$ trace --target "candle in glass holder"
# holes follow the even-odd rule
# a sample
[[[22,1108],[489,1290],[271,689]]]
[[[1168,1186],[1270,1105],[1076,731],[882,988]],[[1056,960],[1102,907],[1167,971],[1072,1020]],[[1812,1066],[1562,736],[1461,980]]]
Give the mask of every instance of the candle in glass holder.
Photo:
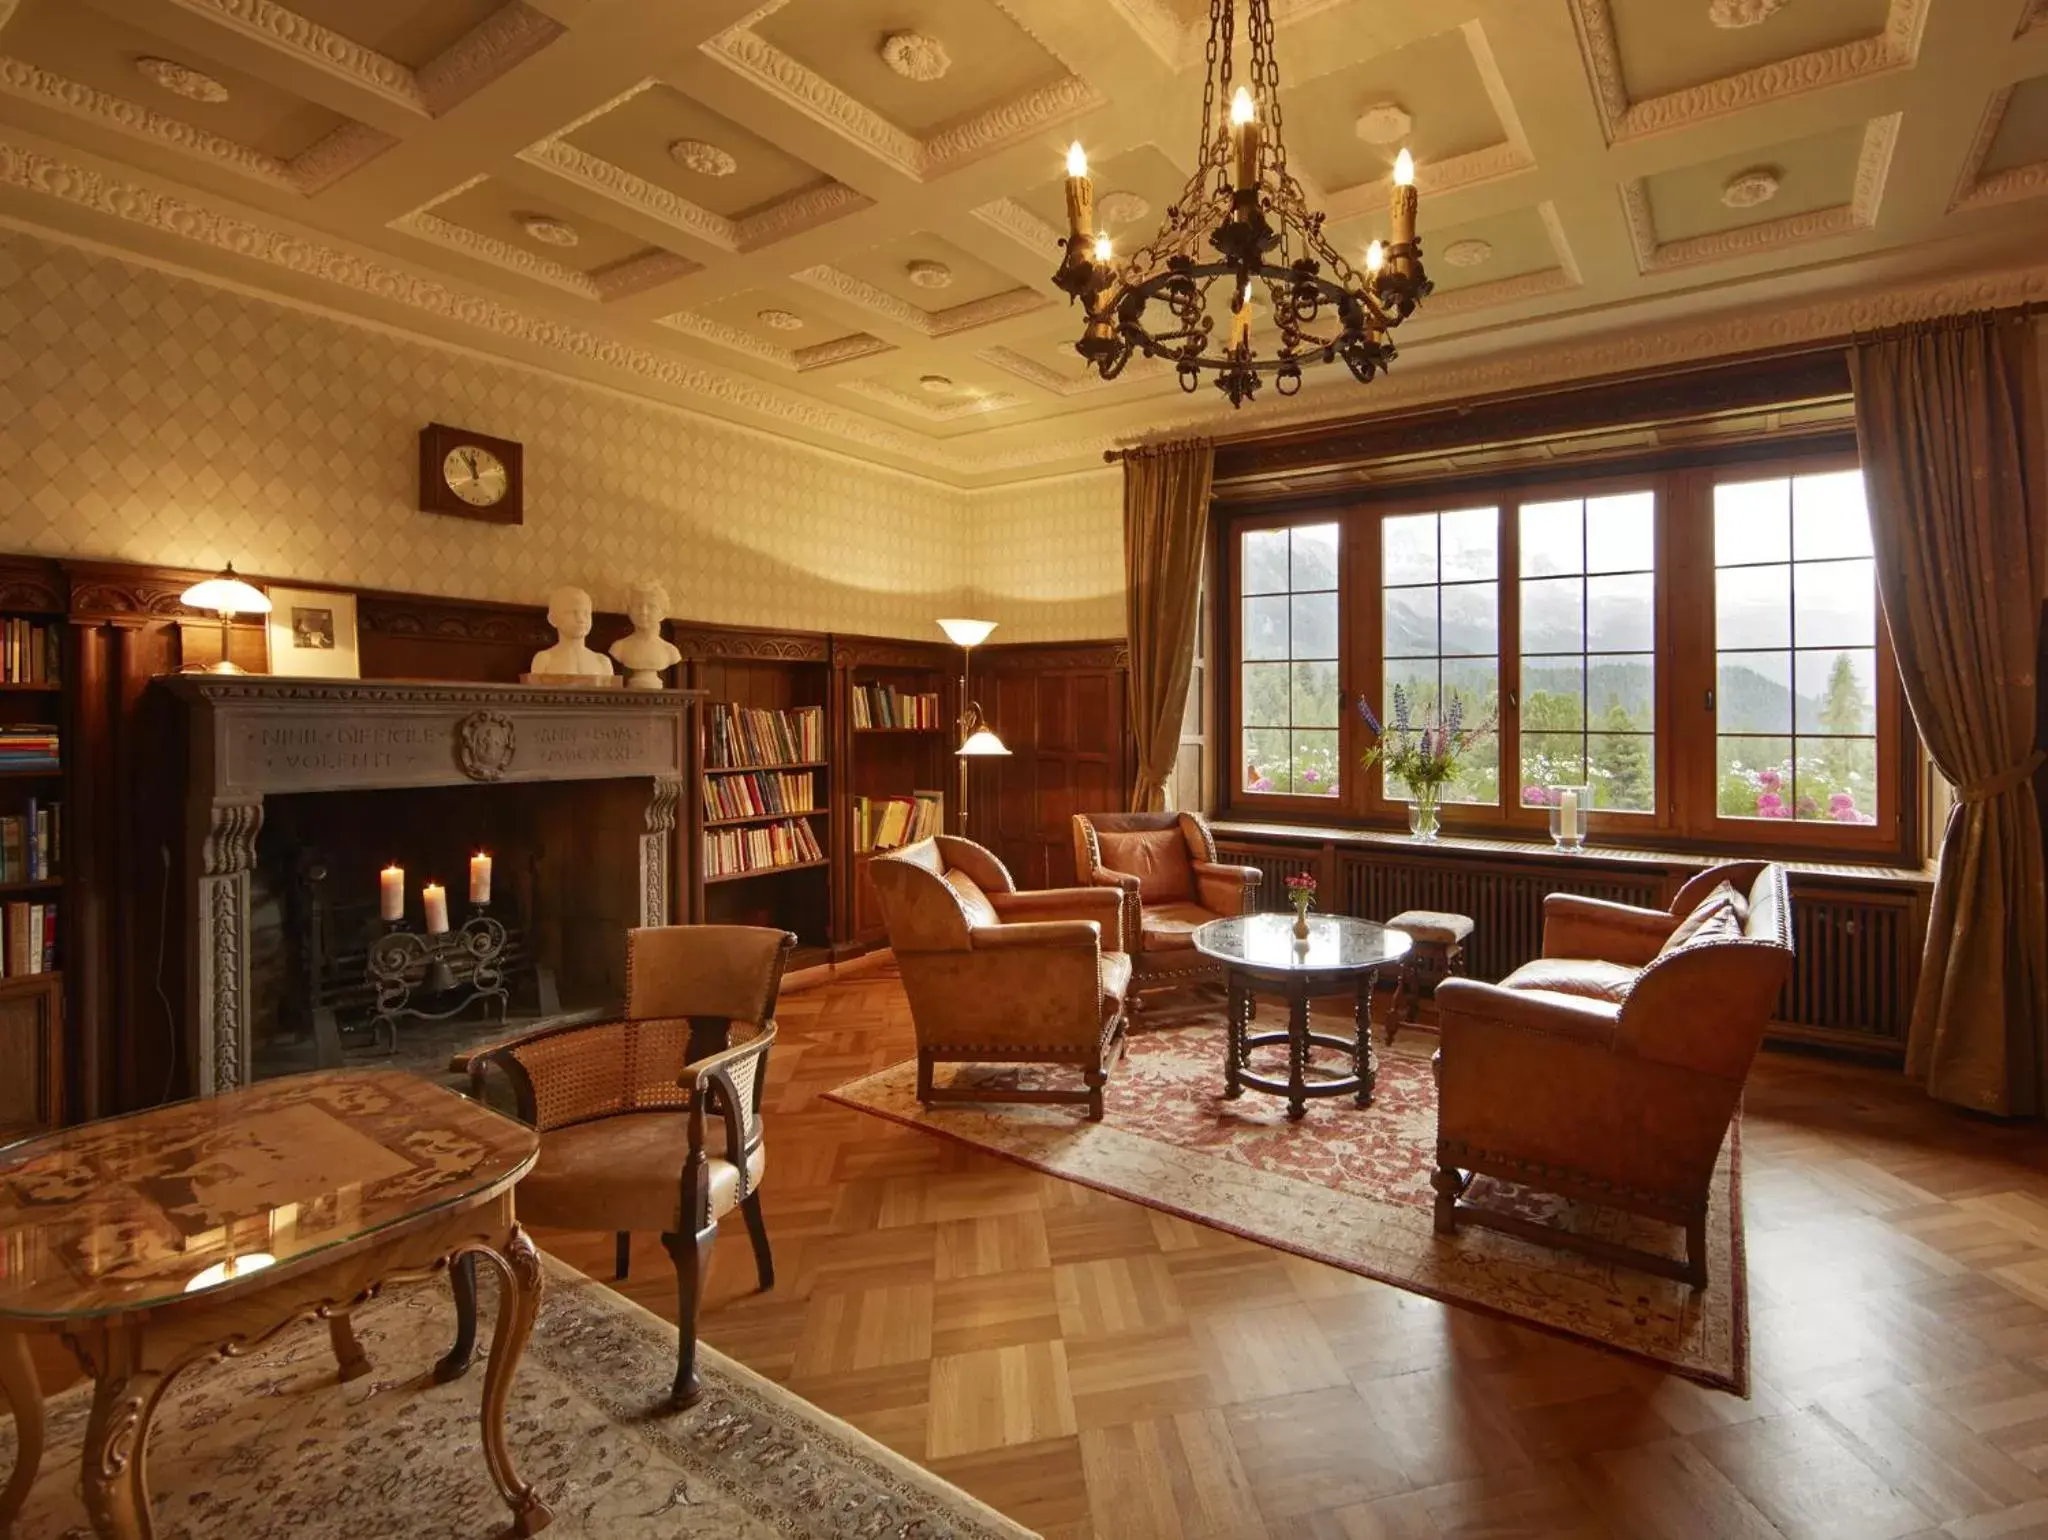
[[[405,873],[401,867],[391,864],[380,872],[380,911],[382,919],[389,924],[403,919],[405,904],[404,895]]]
[[[478,852],[471,856],[469,863],[469,902],[474,905],[487,905],[491,900],[492,878],[492,858],[488,853]]]
[[[1579,798],[1576,789],[1566,789],[1561,792],[1559,804],[1559,830],[1562,837],[1567,840],[1579,838]]]
[[[445,888],[437,883],[429,883],[422,889],[422,900],[426,929],[429,934],[443,934],[449,930],[448,910]]]

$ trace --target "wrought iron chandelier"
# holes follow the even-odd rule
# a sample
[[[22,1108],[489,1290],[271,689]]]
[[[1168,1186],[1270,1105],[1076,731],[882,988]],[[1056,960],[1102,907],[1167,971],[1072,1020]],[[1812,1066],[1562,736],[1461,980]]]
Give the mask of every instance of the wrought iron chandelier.
[[[1232,89],[1237,0],[1211,0],[1201,138],[1197,166],[1158,233],[1120,265],[1106,233],[1094,230],[1094,191],[1080,143],[1069,149],[1066,187],[1069,233],[1054,283],[1083,304],[1087,317],[1077,350],[1106,381],[1117,378],[1135,352],[1170,361],[1185,392],[1194,393],[1206,372],[1235,408],[1255,396],[1268,375],[1281,397],[1297,394],[1307,367],[1342,360],[1359,382],[1370,382],[1397,354],[1389,335],[1431,291],[1416,233],[1418,199],[1411,155],[1403,148],[1395,165],[1390,201],[1391,240],[1367,247],[1362,275],[1333,248],[1287,165],[1270,0],[1245,0],[1252,81]],[[1263,355],[1254,344],[1252,299],[1263,289],[1278,344]],[[1220,328],[1211,312],[1212,299],[1220,300],[1229,322]],[[1164,307],[1163,328],[1147,315],[1155,301]]]

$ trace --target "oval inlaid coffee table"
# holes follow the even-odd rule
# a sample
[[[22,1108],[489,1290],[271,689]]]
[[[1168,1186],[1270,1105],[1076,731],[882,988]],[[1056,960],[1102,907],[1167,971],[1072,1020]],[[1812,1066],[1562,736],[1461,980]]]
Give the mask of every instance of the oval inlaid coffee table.
[[[35,1478],[43,1446],[43,1409],[28,1340],[37,1333],[60,1337],[96,1385],[82,1456],[83,1497],[96,1534],[115,1540],[145,1540],[153,1531],[145,1485],[150,1418],[176,1376],[201,1362],[242,1356],[297,1321],[325,1320],[344,1382],[370,1371],[348,1315],[392,1284],[450,1276],[459,1294],[473,1289],[476,1260],[491,1262],[504,1284],[482,1395],[482,1450],[490,1476],[514,1515],[508,1534],[528,1537],[550,1522],[550,1510],[516,1472],[504,1439],[504,1416],[514,1376],[537,1314],[543,1278],[538,1253],[514,1219],[513,1188],[537,1159],[538,1137],[527,1127],[419,1077],[382,1069],[308,1074],[84,1125],[8,1148],[0,1160],[0,1383],[16,1417],[19,1457],[0,1501],[0,1535],[9,1532]],[[468,1369],[474,1334],[465,1329],[435,1372],[444,1383]]]
[[[1370,1027],[1373,992],[1379,969],[1401,963],[1411,948],[1409,937],[1375,923],[1346,916],[1310,915],[1308,938],[1296,938],[1290,915],[1264,913],[1216,919],[1199,927],[1192,936],[1195,949],[1224,966],[1227,981],[1229,1026],[1225,1072],[1225,1096],[1235,1099],[1245,1088],[1288,1098],[1288,1119],[1302,1119],[1309,1099],[1354,1094],[1361,1108],[1372,1101],[1377,1070]],[[1339,994],[1354,995],[1355,1039],[1310,1031],[1309,1001]],[[1279,994],[1287,1002],[1288,1020],[1285,1030],[1254,1034],[1251,1030],[1257,993]],[[1249,1069],[1250,1050],[1278,1043],[1288,1047],[1288,1075],[1285,1082],[1254,1074]],[[1315,1046],[1345,1052],[1352,1064],[1351,1075],[1309,1075]]]

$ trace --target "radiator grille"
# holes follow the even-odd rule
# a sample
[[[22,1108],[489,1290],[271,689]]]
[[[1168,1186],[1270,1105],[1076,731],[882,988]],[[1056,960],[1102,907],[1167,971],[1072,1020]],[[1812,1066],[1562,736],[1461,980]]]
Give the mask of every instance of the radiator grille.
[[[1918,944],[1911,898],[1838,889],[1818,889],[1795,884],[1792,896],[1792,921],[1797,958],[1794,973],[1781,997],[1777,1013],[1782,1022],[1832,1035],[1844,1034],[1875,1047],[1897,1048],[1905,1043],[1917,976]]]
[[[1346,912],[1382,921],[1406,909],[1447,910],[1472,917],[1476,928],[1467,945],[1466,966],[1469,976],[1494,981],[1541,953],[1542,899],[1546,893],[1565,892],[1647,907],[1662,907],[1659,877],[1540,867],[1513,870],[1469,868],[1439,860],[1420,863],[1367,854],[1344,858]]]
[[[1263,911],[1280,912],[1287,908],[1285,878],[1298,874],[1318,872],[1319,861],[1316,852],[1295,853],[1278,851],[1270,847],[1251,847],[1230,845],[1219,841],[1218,848],[1220,858],[1229,863],[1256,867],[1264,874],[1259,893],[1259,906]]]

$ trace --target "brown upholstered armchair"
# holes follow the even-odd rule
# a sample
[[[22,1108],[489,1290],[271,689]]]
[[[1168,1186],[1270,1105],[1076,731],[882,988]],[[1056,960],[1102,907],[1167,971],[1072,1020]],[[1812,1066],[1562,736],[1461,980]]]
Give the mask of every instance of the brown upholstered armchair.
[[[1436,1229],[1450,1235],[1462,1219],[1546,1243],[1567,1245],[1702,1286],[1707,1282],[1705,1235],[1710,1182],[1754,1057],[1794,959],[1786,875],[1781,866],[1746,861],[1713,867],[1687,883],[1667,912],[1560,894],[1545,897],[1544,955],[1495,985],[1453,978],[1437,986],[1440,1027]],[[1684,1226],[1686,1263],[1560,1231],[1464,1200],[1477,1172]]]
[[[1262,874],[1256,867],[1219,863],[1213,831],[1201,813],[1076,813],[1072,819],[1077,879],[1084,884],[1114,888],[1124,901],[1124,934],[1129,938],[1133,961],[1133,991],[1221,980],[1222,969],[1193,949],[1192,932],[1212,919],[1255,911]]]
[[[1103,1086],[1122,1042],[1131,961],[1121,950],[1119,895],[1097,887],[1019,893],[1008,871],[994,854],[967,839],[941,835],[874,858],[870,865],[910,1004],[918,1045],[918,1096],[923,1103],[1001,1100],[1087,1104],[1092,1121],[1103,1116]],[[1018,1089],[1000,1096],[981,1090],[934,1086],[933,1069],[940,1062],[1068,1064],[1081,1070],[1082,1089]]]
[[[626,1276],[629,1232],[656,1230],[678,1270],[679,1352],[671,1404],[684,1407],[697,1399],[696,1322],[718,1221],[738,1207],[751,1237],[761,1289],[773,1287],[772,1257],[758,1197],[766,1159],[760,1108],[781,977],[796,938],[779,930],[737,926],[676,926],[633,930],[628,934],[626,1020],[545,1028],[470,1057],[467,1065],[479,1100],[495,1067],[509,1080],[519,1116],[541,1134],[540,1158],[516,1190],[519,1217],[534,1225],[616,1233],[618,1276]],[[455,1277],[460,1358],[475,1336],[474,1272]],[[728,1041],[741,1023],[752,1030],[741,1041]]]

